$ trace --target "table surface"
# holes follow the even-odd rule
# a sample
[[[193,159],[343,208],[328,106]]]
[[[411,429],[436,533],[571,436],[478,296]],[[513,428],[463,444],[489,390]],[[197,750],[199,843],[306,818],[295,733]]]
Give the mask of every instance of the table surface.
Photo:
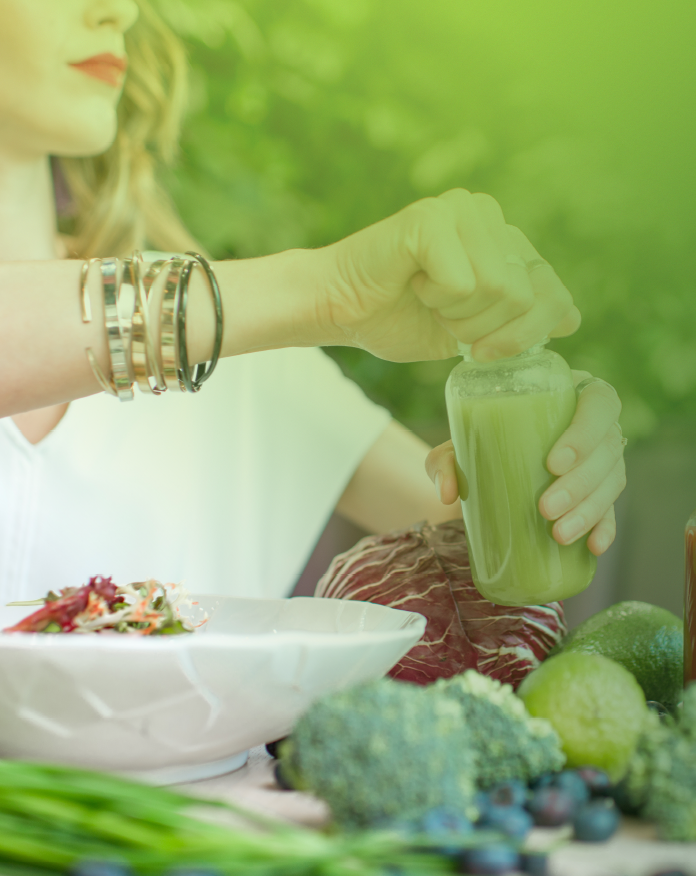
[[[598,844],[569,842],[551,854],[550,876],[651,876],[655,873],[680,869],[692,876],[696,876],[696,843],[667,843],[658,841],[651,826],[634,820],[624,819],[621,829],[609,842]],[[307,794],[279,790],[273,776],[273,761],[263,748],[252,749],[247,765],[233,773],[203,781],[184,784],[180,788],[195,796],[227,800],[261,813],[294,823],[319,828],[328,822],[329,814],[326,805],[321,801]],[[544,848],[565,835],[562,830],[535,829],[529,841],[534,847]]]

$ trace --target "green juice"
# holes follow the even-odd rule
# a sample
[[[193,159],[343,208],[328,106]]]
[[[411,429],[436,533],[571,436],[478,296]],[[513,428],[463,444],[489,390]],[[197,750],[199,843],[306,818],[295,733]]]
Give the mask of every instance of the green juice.
[[[596,559],[587,546],[586,536],[569,546],[559,545],[551,535],[552,523],[545,520],[538,510],[539,498],[555,479],[544,464],[552,447],[571,422],[575,409],[576,399],[573,386],[557,390],[519,393],[505,392],[490,396],[467,398],[456,392],[448,392],[448,412],[458,471],[464,520],[474,583],[484,597],[494,603],[513,606],[541,604],[569,597],[585,589],[595,575]]]

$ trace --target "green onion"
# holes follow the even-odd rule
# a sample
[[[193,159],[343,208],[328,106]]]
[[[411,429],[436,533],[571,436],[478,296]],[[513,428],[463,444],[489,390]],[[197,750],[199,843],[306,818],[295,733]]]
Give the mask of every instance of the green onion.
[[[226,803],[204,802],[170,790],[148,786],[104,774],[58,766],[12,761],[0,761],[0,871],[5,876],[33,876],[64,871],[79,859],[124,861],[144,876],[155,876],[177,866],[213,866],[225,876],[379,876],[389,864],[408,874],[448,870],[448,861],[433,854],[416,854],[406,849],[403,840],[390,834],[365,832],[353,835],[327,835],[307,829],[281,824]],[[207,810],[226,810],[245,819],[248,829],[228,828],[193,817],[186,812],[193,806]]]

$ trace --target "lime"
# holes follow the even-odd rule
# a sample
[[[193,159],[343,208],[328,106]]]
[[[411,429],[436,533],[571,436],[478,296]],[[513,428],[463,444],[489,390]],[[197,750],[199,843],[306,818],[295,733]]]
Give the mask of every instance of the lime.
[[[681,698],[683,683],[683,621],[667,610],[644,602],[624,601],[594,615],[570,632],[553,653],[578,652],[599,654],[617,661],[634,675],[643,689],[646,699],[659,702],[672,710]]]
[[[648,711],[642,690],[632,674],[616,662],[601,655],[569,652],[548,659],[526,677],[517,691],[531,715],[547,719],[558,732],[569,767],[593,766],[605,770],[613,781],[618,781],[624,773],[635,748]]]

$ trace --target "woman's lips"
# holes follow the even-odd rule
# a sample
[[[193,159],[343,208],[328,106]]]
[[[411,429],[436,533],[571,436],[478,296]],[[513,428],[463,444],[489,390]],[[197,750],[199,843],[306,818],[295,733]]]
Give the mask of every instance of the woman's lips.
[[[127,68],[127,60],[124,58],[119,58],[112,54],[108,53],[95,56],[80,62],[69,64],[73,67],[92,77],[100,80],[114,87],[119,87],[123,80],[123,76]]]

